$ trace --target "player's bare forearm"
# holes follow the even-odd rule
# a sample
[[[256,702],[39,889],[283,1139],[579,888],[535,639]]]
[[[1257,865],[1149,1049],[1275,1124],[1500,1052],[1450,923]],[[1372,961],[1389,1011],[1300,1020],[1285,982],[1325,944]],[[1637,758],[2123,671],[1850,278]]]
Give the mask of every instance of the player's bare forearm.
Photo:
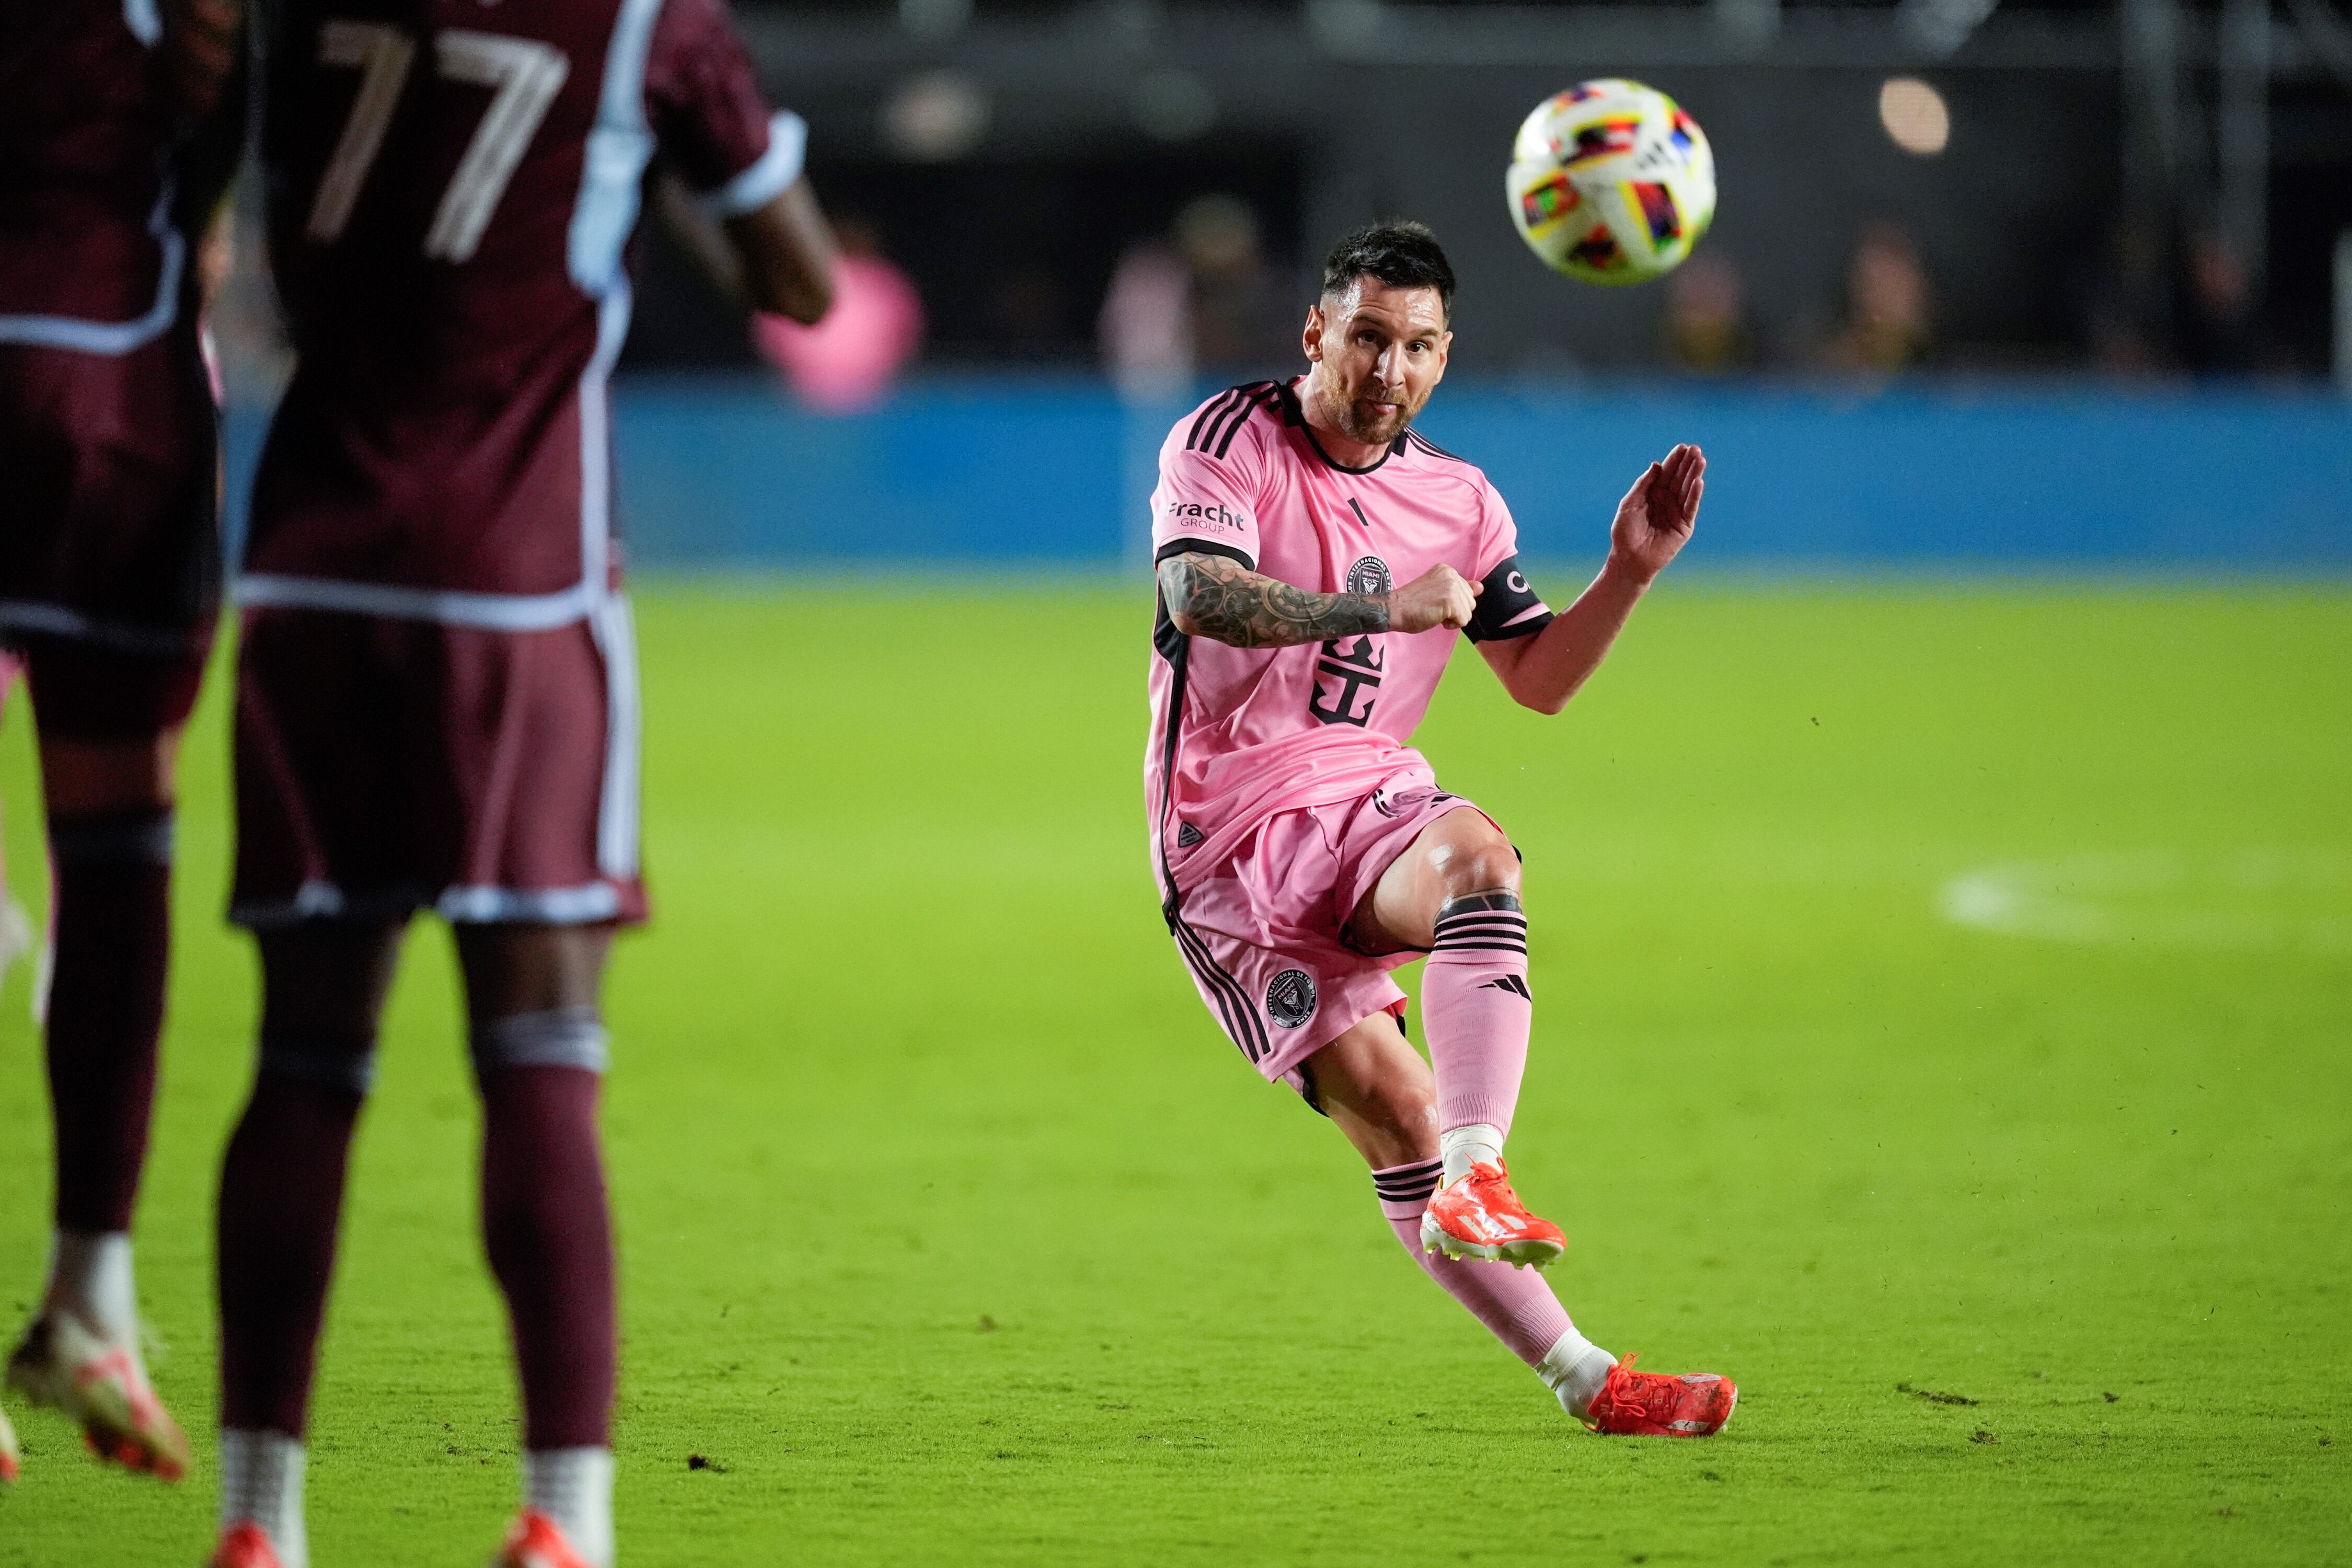
[[[1391,623],[1388,595],[1310,592],[1255,572],[1226,557],[1189,552],[1162,561],[1156,571],[1163,601],[1178,631],[1241,647],[1288,647],[1340,637],[1388,631]]]
[[[1483,650],[1515,700],[1545,713],[1560,712],[1603,660],[1642,595],[1692,535],[1704,489],[1706,458],[1696,446],[1680,445],[1640,478],[1621,502],[1612,528],[1612,548],[1601,572],[1569,609],[1530,638],[1485,646]]]
[[[1575,602],[1536,635],[1513,641],[1483,644],[1481,649],[1514,700],[1526,707],[1551,715],[1559,713],[1601,664],[1648,585],[1648,581],[1613,557]]]
[[[653,183],[654,208],[669,235],[706,279],[730,305],[741,309],[749,304],[741,261],[719,222],[702,212],[691,192],[676,174],[664,170]]]
[[[719,221],[709,216],[676,175],[665,174],[655,185],[656,207],[675,239],[730,304],[784,315],[803,323],[814,323],[827,312],[833,299],[835,240],[804,177],[753,211]]]
[[[825,315],[834,299],[834,265],[838,250],[836,238],[804,176],[761,207],[726,221],[726,235],[740,260],[742,286],[755,308],[785,316],[803,324],[814,324]]]

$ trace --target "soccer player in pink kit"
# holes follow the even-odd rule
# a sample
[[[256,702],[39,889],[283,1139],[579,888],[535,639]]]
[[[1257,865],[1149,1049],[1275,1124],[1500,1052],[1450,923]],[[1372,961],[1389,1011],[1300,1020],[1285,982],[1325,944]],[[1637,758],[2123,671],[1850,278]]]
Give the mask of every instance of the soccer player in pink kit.
[[[1637,1372],[1585,1339],[1537,1270],[1562,1256],[1566,1237],[1517,1201],[1503,1157],[1528,1052],[1532,1010],[1518,855],[1492,818],[1440,785],[1410,744],[1460,631],[1468,635],[1518,703],[1556,714],[1596,668],[1645,589],[1691,535],[1703,489],[1704,457],[1684,445],[1642,476],[1617,509],[1607,564],[1567,612],[1554,616],[1520,571],[1511,514],[1483,473],[1410,429],[1446,368],[1454,274],[1433,236],[1418,223],[1390,223],[1352,233],[1332,250],[1303,334],[1307,375],[1230,389],[1177,424],[1163,447],[1153,504],[1158,606],[1146,779],[1153,853],[1168,923],[1203,1000],[1254,1067],[1328,1116],[1370,1164],[1383,1215],[1430,1275],[1536,1371],[1572,1416],[1601,1434],[1703,1436],[1721,1429],[1738,1397],[1727,1378]],[[1424,952],[1425,1063],[1405,1040],[1393,969]]]
[[[261,134],[274,275],[299,355],[257,471],[241,577],[236,741],[237,848],[232,917],[256,933],[264,983],[257,1076],[226,1157],[219,1192],[222,1530],[213,1568],[305,1568],[303,1438],[351,1142],[404,927],[422,909],[450,921],[467,990],[469,1049],[482,1110],[481,1213],[487,1253],[507,1306],[523,1413],[523,1504],[497,1561],[501,1568],[611,1568],[611,1409],[616,1374],[614,1270],[596,1113],[608,1043],[597,1004],[613,930],[644,917],[637,841],[637,692],[614,521],[607,378],[629,321],[628,248],[648,175],[677,179],[698,195],[751,303],[813,321],[829,302],[832,240],[803,174],[803,124],[770,110],[722,0],[279,0],[252,8],[265,63]]]

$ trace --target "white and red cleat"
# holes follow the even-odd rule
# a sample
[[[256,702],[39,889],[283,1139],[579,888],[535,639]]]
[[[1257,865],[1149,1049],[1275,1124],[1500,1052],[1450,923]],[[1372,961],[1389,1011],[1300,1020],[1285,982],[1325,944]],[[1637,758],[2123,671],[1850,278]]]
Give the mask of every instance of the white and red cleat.
[[[20,1475],[20,1457],[16,1437],[4,1410],[0,1410],[0,1484],[14,1484]]]
[[[1705,1437],[1720,1431],[1732,1415],[1738,1397],[1737,1384],[1716,1373],[1666,1374],[1633,1371],[1634,1355],[1629,1354],[1609,1372],[1601,1392],[1592,1399],[1583,1419],[1590,1429],[1602,1435]]]
[[[1440,1251],[1451,1258],[1509,1262],[1516,1268],[1532,1265],[1540,1270],[1564,1255],[1567,1237],[1558,1226],[1528,1213],[1510,1185],[1505,1165],[1499,1161],[1475,1164],[1470,1173],[1433,1194],[1422,1220],[1421,1239],[1424,1252]]]
[[[205,1568],[283,1568],[283,1564],[268,1532],[257,1523],[247,1521],[238,1522],[225,1531]]]
[[[87,1444],[100,1458],[173,1482],[184,1479],[191,1458],[188,1442],[153,1392],[136,1351],[129,1344],[109,1342],[88,1329],[68,1312],[49,1311],[36,1319],[7,1363],[5,1382],[36,1403],[54,1406],[82,1427]]]
[[[492,1562],[488,1568],[590,1568],[552,1519],[537,1510],[526,1509],[516,1520],[499,1555]]]

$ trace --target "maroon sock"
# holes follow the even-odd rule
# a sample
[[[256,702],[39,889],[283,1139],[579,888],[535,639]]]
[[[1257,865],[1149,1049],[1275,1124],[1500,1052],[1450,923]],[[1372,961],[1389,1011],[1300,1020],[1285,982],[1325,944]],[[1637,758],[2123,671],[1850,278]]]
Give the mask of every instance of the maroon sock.
[[[486,1059],[477,1040],[485,1122],[481,1178],[484,1235],[490,1264],[506,1297],[521,1383],[528,1450],[608,1447],[616,1363],[614,1258],[596,1120],[600,1077],[595,1071],[572,1066],[496,1065]]]
[[[333,1262],[349,1146],[363,1096],[369,1042],[265,1040],[262,1069],[226,1156],[219,1197],[217,1260],[222,1344],[222,1426],[228,1429],[303,1435],[318,1342]]]
[[[55,1134],[56,1223],[60,1229],[89,1233],[124,1232],[131,1224],[147,1144],[168,961],[173,816],[168,808],[83,818],[52,818],[49,830],[55,877],[54,963],[47,1015],[46,1049]]]

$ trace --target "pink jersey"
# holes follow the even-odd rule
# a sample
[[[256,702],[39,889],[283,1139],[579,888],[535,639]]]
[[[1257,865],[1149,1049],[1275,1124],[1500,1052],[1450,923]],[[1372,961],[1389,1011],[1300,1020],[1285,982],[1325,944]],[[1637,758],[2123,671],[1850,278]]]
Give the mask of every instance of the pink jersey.
[[[263,132],[274,268],[299,357],[258,471],[240,599],[246,604],[370,613],[520,631],[564,625],[592,612],[613,575],[607,376],[626,330],[630,301],[625,257],[649,163],[657,154],[722,217],[755,209],[799,177],[803,130],[793,116],[771,116],[723,0],[287,0],[270,8]]]
[[[1163,444],[1153,501],[1155,561],[1190,551],[1228,556],[1268,576],[1312,592],[1383,592],[1444,563],[1485,586],[1469,635],[1475,641],[1536,633],[1552,617],[1517,567],[1514,520],[1482,471],[1408,431],[1372,466],[1351,469],[1328,458],[1304,419],[1294,385],[1262,382],[1222,393],[1178,424]],[[1426,764],[1410,744],[1457,639],[1454,630],[1376,634],[1284,648],[1244,649],[1178,632],[1160,605],[1150,681],[1153,724],[1145,766],[1154,858],[1169,899],[1227,857],[1253,827],[1276,812],[1360,799],[1395,773]]]

